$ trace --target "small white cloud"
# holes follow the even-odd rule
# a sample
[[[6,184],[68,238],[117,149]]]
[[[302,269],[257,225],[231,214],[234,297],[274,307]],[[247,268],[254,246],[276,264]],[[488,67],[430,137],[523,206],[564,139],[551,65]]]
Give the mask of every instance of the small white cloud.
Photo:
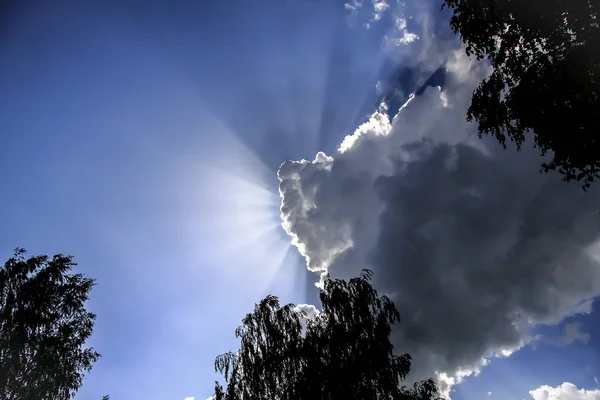
[[[367,21],[361,24],[367,29],[371,28],[371,23],[379,21],[383,18],[390,8],[390,5],[387,0],[371,0],[372,8],[368,7],[364,9],[364,0],[352,0],[344,4],[345,9],[350,11],[350,15],[354,18],[359,18],[360,20]]]
[[[589,341],[590,337],[589,333],[581,331],[581,324],[577,323],[567,323],[564,327],[563,331],[561,335],[557,337],[539,337],[543,342],[560,347],[570,345],[577,342],[586,343]]]
[[[390,5],[384,0],[373,0],[372,3],[373,3],[374,11],[377,12],[383,12],[388,9]]]
[[[492,394],[492,392],[490,391],[486,394],[489,396],[493,395]]]
[[[320,314],[320,312],[314,305],[304,304],[299,304],[295,306],[294,310],[296,311],[300,311],[305,313],[307,319],[313,319]]]
[[[534,390],[531,390],[529,393],[534,400],[600,400],[600,390],[590,390],[580,389],[575,385],[569,382],[566,382],[561,385],[556,387],[552,387],[547,385],[542,386]]]
[[[372,0],[374,13],[373,14],[373,20],[375,21],[379,21],[383,16],[385,12],[390,6],[385,0]]]
[[[600,385],[600,383],[597,377],[594,377],[594,382],[598,385]]]
[[[356,0],[352,0],[352,1],[347,3],[344,5],[346,9],[353,11],[355,11],[363,7],[362,1]]]
[[[192,396],[188,397],[187,397],[183,400],[194,400],[196,399]],[[213,399],[212,395],[211,397],[206,400],[209,400]]]
[[[395,32],[385,37],[384,41],[387,46],[397,46],[409,44],[419,39],[418,35],[412,32],[409,32],[407,28],[407,21],[405,17],[396,17],[395,22]]]
[[[395,25],[398,30],[403,30],[407,28],[407,23],[406,18],[402,17],[397,17],[395,21]]]
[[[306,332],[308,321],[313,320],[319,316],[320,312],[314,305],[304,304],[299,304],[295,306],[294,311],[303,312],[304,314],[300,321],[302,329],[302,334],[303,336]]]

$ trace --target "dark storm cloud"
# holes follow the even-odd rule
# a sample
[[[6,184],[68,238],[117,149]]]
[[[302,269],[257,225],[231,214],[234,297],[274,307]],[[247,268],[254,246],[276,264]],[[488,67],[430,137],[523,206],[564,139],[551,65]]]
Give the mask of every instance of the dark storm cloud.
[[[522,160],[529,155],[498,152],[491,156],[464,144],[452,145],[422,141],[409,146],[414,160],[398,162],[393,175],[376,179],[375,188],[384,205],[380,220],[379,238],[368,259],[379,274],[377,281],[381,289],[391,294],[403,313],[405,328],[398,330],[398,344],[415,355],[415,368],[433,361],[436,369],[445,372],[471,368],[476,360],[493,352],[518,347],[528,332],[528,323],[551,321],[568,314],[573,307],[598,293],[600,274],[597,256],[592,249],[598,238],[597,191],[588,196],[576,185],[567,185],[554,177],[537,174],[537,168]]]
[[[334,277],[349,278],[366,266],[375,272],[375,285],[397,303],[404,320],[394,334],[398,351],[408,351],[415,357],[411,379],[421,379],[438,373],[447,385],[485,364],[492,355],[507,355],[531,340],[531,328],[537,323],[558,323],[566,316],[585,309],[586,301],[600,292],[600,268],[597,245],[599,239],[597,215],[600,193],[597,189],[585,194],[577,184],[565,184],[556,174],[539,174],[539,153],[528,147],[519,152],[509,147],[506,151],[494,141],[477,139],[474,125],[465,122],[464,116],[473,88],[490,71],[485,65],[472,63],[459,52],[451,52],[445,65],[445,90],[429,87],[406,103],[390,122],[384,105],[330,156],[319,153],[314,161],[285,162],[279,171],[284,226],[306,259],[309,270],[330,272]]]

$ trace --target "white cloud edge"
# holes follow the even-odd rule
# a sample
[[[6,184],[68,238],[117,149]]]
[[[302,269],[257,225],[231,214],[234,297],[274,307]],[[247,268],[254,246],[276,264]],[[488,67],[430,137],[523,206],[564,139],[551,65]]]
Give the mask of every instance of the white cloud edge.
[[[529,395],[535,400],[600,400],[600,389],[588,390],[584,389],[580,389],[574,384],[570,382],[565,382],[560,385],[555,387],[547,385],[539,386],[541,387],[529,391]]]

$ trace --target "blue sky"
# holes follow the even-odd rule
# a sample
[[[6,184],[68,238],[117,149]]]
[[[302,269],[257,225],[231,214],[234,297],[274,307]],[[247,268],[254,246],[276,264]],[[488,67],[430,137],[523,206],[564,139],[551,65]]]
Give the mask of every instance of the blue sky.
[[[238,1],[68,1],[58,2],[32,1],[4,4],[0,53],[0,178],[4,188],[0,210],[0,252],[6,259],[18,245],[35,254],[60,252],[74,255],[82,271],[98,279],[89,306],[99,316],[91,343],[103,355],[76,398],[96,399],[107,393],[116,399],[204,399],[212,394],[214,356],[237,346],[233,333],[242,316],[263,296],[272,292],[286,302],[316,303],[315,274],[307,272],[304,260],[280,225],[277,170],[285,160],[314,159],[318,150],[333,155],[341,141],[376,111],[381,99],[386,99],[391,117],[413,92],[429,94],[446,84],[441,73],[422,86],[448,60],[440,55],[459,45],[446,28],[448,13],[439,13],[435,2],[407,3],[402,9],[404,24],[398,20],[397,3],[313,0],[244,2]],[[491,397],[502,399],[529,398],[528,392],[547,384],[556,388],[566,381],[589,390],[598,389],[600,319],[597,306],[591,313],[573,315],[568,321],[531,330],[542,337],[506,358],[492,359],[480,374],[456,385],[452,399]],[[564,346],[558,344],[566,323],[579,323],[589,338]],[[401,42],[405,31],[420,36],[414,41]]]

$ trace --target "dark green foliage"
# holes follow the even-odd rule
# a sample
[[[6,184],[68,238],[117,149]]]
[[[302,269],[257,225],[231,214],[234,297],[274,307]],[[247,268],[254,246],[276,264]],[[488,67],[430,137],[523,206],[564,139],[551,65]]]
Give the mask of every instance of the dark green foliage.
[[[44,255],[25,259],[25,250],[17,249],[13,257],[0,267],[0,399],[5,400],[69,400],[81,386],[84,373],[89,371],[99,356],[93,349],[83,347],[92,332],[95,315],[85,310],[84,304],[95,281],[80,274],[72,274],[71,269],[76,265],[69,256],[55,255],[51,258]]]
[[[347,281],[326,279],[320,295],[323,312],[312,319],[307,319],[305,313],[297,310],[292,303],[281,307],[276,297],[270,295],[256,305],[254,311],[245,317],[242,325],[236,331],[236,336],[241,338],[241,347],[238,353],[228,352],[216,358],[215,369],[223,374],[228,384],[226,388],[216,383],[215,396],[216,400],[286,400],[417,399],[422,400],[438,398],[438,391],[433,380],[424,381],[411,389],[399,386],[410,370],[410,358],[408,354],[398,356],[393,354],[393,348],[389,338],[392,325],[400,320],[400,315],[392,302],[385,296],[380,297],[370,284],[371,272],[366,270],[359,277]]]
[[[520,148],[528,132],[533,132],[535,143],[542,153],[553,152],[552,161],[542,164],[543,171],[558,170],[566,180],[580,180],[587,189],[600,170],[600,109],[598,101],[600,81],[600,29],[598,15],[600,0],[444,0],[444,6],[454,9],[450,23],[453,31],[460,34],[469,55],[474,55],[479,59],[488,59],[494,67],[494,73],[481,83],[474,93],[466,119],[478,121],[479,134],[492,134],[504,145],[509,138]]]

